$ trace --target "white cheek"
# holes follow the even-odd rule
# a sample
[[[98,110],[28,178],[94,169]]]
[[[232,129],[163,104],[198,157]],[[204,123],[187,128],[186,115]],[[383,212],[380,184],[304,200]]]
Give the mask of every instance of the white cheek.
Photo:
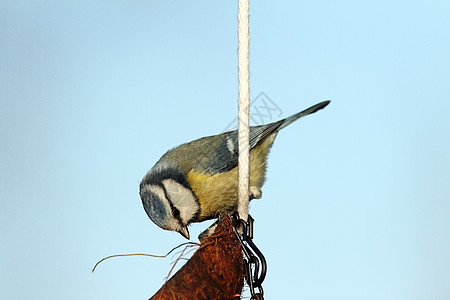
[[[173,205],[180,211],[180,215],[181,219],[185,224],[192,219],[199,209],[198,204],[192,192],[188,189],[182,185],[175,181],[171,179],[167,179],[162,182],[171,200]]]

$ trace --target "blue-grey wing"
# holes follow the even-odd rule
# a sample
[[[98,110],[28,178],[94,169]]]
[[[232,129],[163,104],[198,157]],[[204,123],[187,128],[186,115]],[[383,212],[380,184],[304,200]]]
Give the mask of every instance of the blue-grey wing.
[[[238,149],[238,130],[234,130],[220,134],[224,136],[220,145],[212,154],[209,160],[207,171],[214,173],[221,173],[226,172],[234,168],[238,165],[238,158],[239,154]],[[265,125],[250,127],[250,150],[254,148],[261,141],[266,137],[277,130],[283,122],[283,120],[277,122]]]

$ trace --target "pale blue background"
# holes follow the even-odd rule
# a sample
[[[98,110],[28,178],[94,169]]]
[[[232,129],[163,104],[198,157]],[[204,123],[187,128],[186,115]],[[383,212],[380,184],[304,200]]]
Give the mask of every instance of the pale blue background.
[[[178,144],[223,130],[237,116],[237,1],[4,1],[0,1],[0,177],[0,299],[147,299],[161,286],[174,258],[163,260],[142,257],[115,259],[103,263],[93,275],[90,270],[97,260],[110,254],[136,252],[163,254],[184,240],[180,235],[159,229],[147,218],[138,195],[139,180],[166,150]],[[450,299],[450,1],[251,1],[251,98],[263,91],[282,109],[284,117],[328,98],[333,102],[324,110],[297,123],[281,132],[271,154],[263,199],[252,203],[251,212],[256,220],[255,240],[270,264],[264,287],[268,299]],[[204,223],[190,228],[194,237],[209,224]]]

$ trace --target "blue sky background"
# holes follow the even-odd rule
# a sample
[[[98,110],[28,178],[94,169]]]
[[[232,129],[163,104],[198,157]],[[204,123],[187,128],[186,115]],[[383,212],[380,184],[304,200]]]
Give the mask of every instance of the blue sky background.
[[[162,254],[185,240],[178,234],[161,230],[147,218],[138,195],[138,185],[142,177],[167,149],[192,139],[221,132],[237,116],[237,1],[0,1],[0,208],[0,299],[147,299],[161,287],[175,257],[163,260],[140,257],[114,259],[103,263],[93,275],[90,271],[96,261],[110,254],[137,252]],[[282,110],[282,118],[329,98],[333,103],[321,111],[290,126],[279,135],[271,153],[263,199],[252,202],[251,213],[255,219],[255,241],[270,263],[264,287],[267,299],[363,299],[450,299],[450,1],[251,1],[251,98],[263,92]],[[191,235],[196,237],[210,222],[192,226]],[[261,101],[255,101],[251,112],[264,112]],[[274,115],[265,117],[265,122],[276,121]]]

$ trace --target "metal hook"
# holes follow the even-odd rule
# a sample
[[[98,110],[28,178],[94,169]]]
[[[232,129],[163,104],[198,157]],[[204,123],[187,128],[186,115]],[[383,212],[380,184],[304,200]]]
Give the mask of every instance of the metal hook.
[[[235,227],[238,227],[242,226],[243,230],[242,238],[235,229],[236,235],[241,243],[243,251],[246,257],[245,262],[245,268],[247,276],[247,282],[249,285],[251,294],[253,299],[263,299],[263,292],[262,283],[265,278],[267,270],[267,263],[262,253],[253,242],[253,227],[254,219],[248,214],[248,222],[245,221],[239,218],[239,216],[236,211],[234,215]],[[255,292],[256,287],[259,291],[259,293]],[[254,267],[254,272],[252,272],[252,264]],[[258,271],[261,265],[261,272]]]

